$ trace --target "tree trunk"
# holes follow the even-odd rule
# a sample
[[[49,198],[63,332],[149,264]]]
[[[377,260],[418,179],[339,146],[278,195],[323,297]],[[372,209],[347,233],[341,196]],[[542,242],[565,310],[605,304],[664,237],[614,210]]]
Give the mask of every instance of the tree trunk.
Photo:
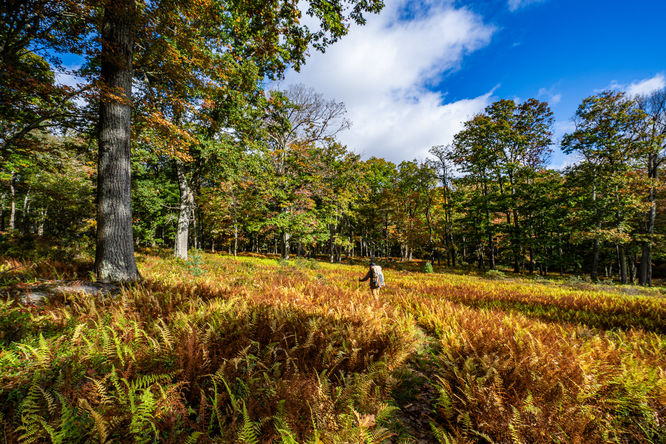
[[[176,166],[178,182],[180,194],[180,203],[177,230],[175,242],[174,253],[175,257],[186,260],[188,257],[188,243],[189,227],[194,203],[193,194],[184,170],[184,166],[181,160],[176,159]]]
[[[24,234],[28,234],[30,230],[29,229],[28,217],[29,211],[30,202],[29,198],[30,194],[30,189],[28,188],[24,197],[22,212],[22,217],[21,224]]]
[[[652,257],[652,239],[654,232],[656,213],[656,191],[654,186],[650,186],[648,200],[650,204],[649,210],[646,215],[646,234],[648,239],[642,243],[642,250],[639,274],[639,285],[652,285],[651,277],[652,273],[651,267]],[[658,169],[657,154],[650,154],[648,160],[648,178],[656,180],[658,176]]]
[[[287,260],[289,259],[290,255],[290,235],[286,229],[284,229],[281,234],[282,252],[282,259]]]
[[[2,193],[0,200],[1,200],[0,217],[0,231],[4,231],[5,229],[5,203],[6,193]]]
[[[140,279],[134,256],[134,248],[132,228],[130,144],[131,122],[132,67],[136,10],[135,0],[107,0],[105,4],[101,32],[102,47],[101,54],[101,75],[102,85],[99,121],[99,142],[97,197],[97,231],[95,268],[98,280],[106,282],[111,281],[132,282]]]
[[[151,248],[156,248],[157,246],[157,242],[156,242],[158,235],[158,225],[157,221],[154,221],[151,228],[152,235],[151,244]]]
[[[238,228],[237,224],[234,224],[234,241],[233,254],[235,258],[237,256],[238,248]]]
[[[624,245],[617,245],[618,261],[620,280],[622,284],[628,284],[628,276],[626,256],[626,250]]]
[[[190,212],[192,228],[193,246],[195,250],[199,249],[199,234],[197,224],[197,219],[195,211],[194,205],[192,204]]]
[[[40,237],[44,235],[44,230],[47,213],[47,209],[43,208],[40,212],[40,216],[37,231],[38,236],[40,236]]]
[[[388,212],[386,212],[385,215],[385,238],[384,253],[384,257],[388,258],[390,254],[389,243],[389,239],[388,220],[389,222],[388,216]],[[373,255],[374,257],[374,252]]]
[[[15,177],[15,173],[12,170],[9,183],[10,187],[10,209],[9,226],[9,230],[12,231],[15,229],[16,204],[15,199],[15,190],[14,183]]]
[[[591,277],[592,281],[598,281],[598,271],[600,248],[600,241],[598,237],[594,238],[593,257],[593,261],[591,273]],[[592,200],[593,202],[596,202],[596,184],[597,183],[593,183]],[[601,222],[598,222],[598,228],[601,229]],[[597,204],[595,203],[595,208]],[[595,211],[598,213],[598,210]]]
[[[591,273],[590,273],[592,281],[598,281],[598,269],[599,261],[600,247],[600,243],[599,238],[594,239],[593,254],[593,260]]]
[[[335,245],[334,241],[335,237],[335,227],[333,224],[329,224],[329,263],[333,263],[335,259],[335,248],[334,250]]]
[[[626,254],[626,246],[621,244],[620,249],[620,263],[622,283],[625,284],[630,284],[630,274]]]

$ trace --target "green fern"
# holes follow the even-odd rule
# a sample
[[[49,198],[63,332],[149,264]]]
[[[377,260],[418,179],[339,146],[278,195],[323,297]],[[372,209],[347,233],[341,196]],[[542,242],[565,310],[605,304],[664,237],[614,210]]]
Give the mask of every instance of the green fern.
[[[430,422],[431,431],[437,440],[439,444],[455,444],[456,440],[452,437],[442,428],[438,426],[434,423]]]
[[[291,429],[286,419],[285,408],[285,400],[280,400],[278,403],[275,415],[273,417],[273,423],[277,432],[278,433],[283,444],[298,444],[295,433]]]
[[[240,401],[242,402],[242,414],[243,422],[240,427],[238,434],[238,440],[246,444],[259,444],[259,434],[260,430],[258,424],[251,420],[247,411],[246,405],[244,401]]]
[[[42,436],[42,425],[46,422],[41,415],[39,402],[41,393],[40,388],[37,383],[38,377],[37,372],[28,391],[27,395],[24,399],[19,408],[21,415],[21,426],[17,427],[16,431],[23,434],[19,436],[19,441],[26,443],[38,442]]]
[[[184,444],[196,444],[201,436],[204,435],[200,432],[196,431],[189,435],[184,442]]]

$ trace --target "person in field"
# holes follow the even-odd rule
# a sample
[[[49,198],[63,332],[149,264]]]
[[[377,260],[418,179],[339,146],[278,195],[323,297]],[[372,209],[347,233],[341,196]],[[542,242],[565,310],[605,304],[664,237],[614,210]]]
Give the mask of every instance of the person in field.
[[[385,286],[385,282],[384,277],[381,266],[375,264],[374,261],[371,261],[370,266],[368,272],[365,277],[359,279],[360,283],[364,281],[369,280],[370,289],[373,296],[376,300],[378,300],[380,289]]]

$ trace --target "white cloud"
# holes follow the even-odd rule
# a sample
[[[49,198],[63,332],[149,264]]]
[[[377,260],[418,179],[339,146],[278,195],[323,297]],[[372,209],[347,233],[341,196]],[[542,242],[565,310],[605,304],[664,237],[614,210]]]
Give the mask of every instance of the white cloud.
[[[561,151],[557,151],[554,155],[550,163],[549,168],[556,170],[563,170],[566,168],[574,166],[582,161],[583,157],[578,153],[565,154]]]
[[[562,97],[561,93],[555,93],[553,88],[548,89],[544,88],[540,88],[536,97],[543,98],[552,106],[557,104],[561,101]]]
[[[510,11],[513,12],[528,5],[538,3],[545,1],[546,0],[508,0],[508,6]]]
[[[63,85],[76,88],[86,83],[85,79],[74,74],[81,68],[81,65],[73,65],[71,66],[67,66],[63,68],[57,68],[53,67],[55,74],[55,83],[58,85]]]
[[[627,85],[614,80],[611,81],[608,87],[601,89],[595,89],[593,93],[597,94],[607,90],[616,90],[625,91],[629,97],[635,97],[641,95],[648,95],[666,87],[666,78],[664,73],[659,73],[652,77],[641,80],[637,80]]]
[[[451,2],[430,2],[409,20],[401,19],[401,13],[411,6],[409,0],[397,0],[389,3],[379,16],[371,16],[364,27],[353,27],[345,38],[327,50],[326,54],[314,53],[300,73],[288,72],[284,84],[303,83],[330,98],[345,101],[353,125],[351,130],[341,135],[341,141],[365,156],[376,155],[395,161],[424,157],[431,145],[449,143],[464,121],[481,111],[490,101],[492,91],[477,97],[445,104],[445,96],[427,89],[428,83],[441,77],[443,73],[457,68],[465,55],[487,44],[495,29],[484,24],[479,16],[464,8],[456,9]]]
[[[81,66],[71,66],[66,68],[63,70],[55,70],[55,84],[69,87],[75,90],[79,89],[86,85],[87,83],[86,79],[78,76],[75,73]],[[73,97],[73,101],[77,106],[82,107],[87,104],[87,100],[80,95],[78,95]]]
[[[628,95],[632,97],[644,95],[648,95],[654,92],[666,87],[666,80],[663,73],[660,73],[651,78],[646,79],[632,83],[626,87],[626,91]]]

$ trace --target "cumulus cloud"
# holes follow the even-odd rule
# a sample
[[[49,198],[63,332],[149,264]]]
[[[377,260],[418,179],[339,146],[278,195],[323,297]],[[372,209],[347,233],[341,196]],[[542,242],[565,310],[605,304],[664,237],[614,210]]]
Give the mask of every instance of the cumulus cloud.
[[[663,73],[660,73],[651,78],[633,82],[625,88],[627,93],[631,97],[647,95],[666,87],[666,80]]]
[[[508,0],[508,4],[509,10],[513,12],[528,5],[538,3],[545,1],[546,0]]]
[[[399,0],[389,3],[380,15],[370,17],[366,26],[352,28],[345,38],[327,50],[326,54],[314,53],[300,73],[289,72],[284,83],[303,83],[330,98],[345,101],[353,127],[339,138],[350,147],[365,156],[380,156],[395,161],[424,157],[430,146],[449,142],[465,120],[482,110],[489,103],[492,91],[473,98],[447,103],[445,95],[428,89],[430,83],[440,78],[443,73],[457,68],[465,55],[487,44],[495,29],[485,24],[479,16],[464,8],[455,8],[451,2],[428,2],[420,4],[423,8],[417,12],[408,0]]]

